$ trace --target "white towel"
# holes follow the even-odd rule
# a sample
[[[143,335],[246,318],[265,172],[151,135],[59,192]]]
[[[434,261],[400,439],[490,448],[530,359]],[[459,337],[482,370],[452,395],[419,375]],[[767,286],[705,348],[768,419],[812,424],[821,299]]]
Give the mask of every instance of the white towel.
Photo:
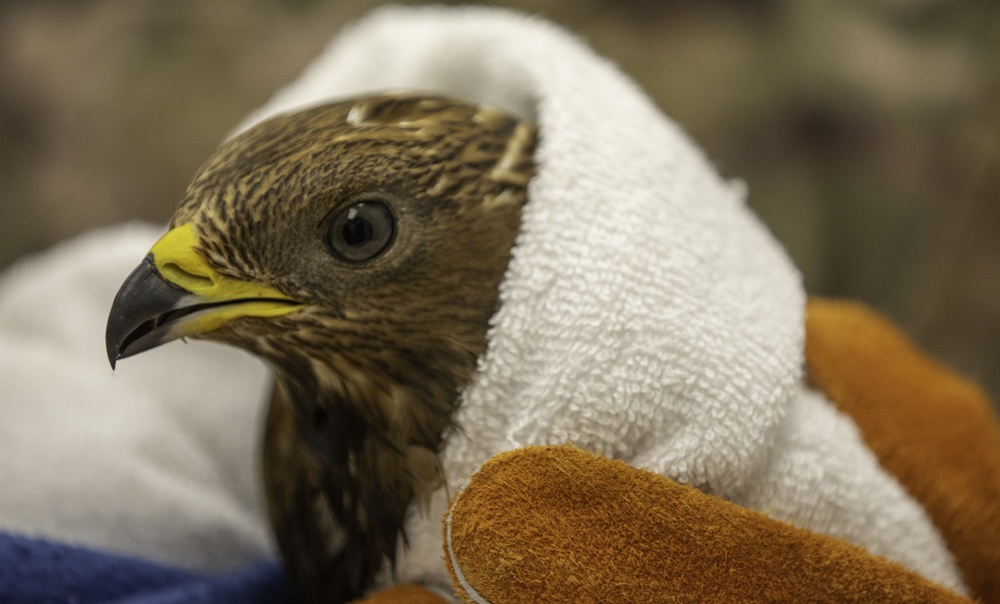
[[[722,181],[696,147],[617,69],[556,26],[497,8],[382,8],[343,34],[303,75],[239,127],[243,129],[268,116],[332,100],[387,89],[420,89],[488,103],[533,119],[539,124],[538,173],[531,183],[522,226],[476,380],[463,394],[459,420],[464,430],[449,440],[443,461],[449,485],[434,495],[429,513],[412,513],[408,523],[410,543],[391,578],[387,572],[381,582],[415,580],[446,589],[448,581],[442,560],[440,523],[447,499],[482,461],[500,451],[524,445],[572,442],[811,529],[839,536],[894,559],[934,580],[964,590],[952,558],[926,514],[878,464],[849,419],[801,383],[804,297],[798,274],[778,244],[745,206],[740,187]],[[244,445],[214,452],[223,467],[250,472]],[[195,432],[214,430],[217,419],[187,416]],[[187,386],[186,395],[203,402],[224,395]],[[233,491],[238,510],[252,510],[245,490]],[[158,377],[155,392],[170,392],[169,380]],[[155,351],[155,366],[163,366],[165,352]],[[178,435],[163,446],[186,446]],[[100,335],[95,346],[87,353],[100,357]],[[190,355],[191,347],[170,354]],[[127,374],[138,371],[130,359]]]
[[[539,127],[538,172],[529,187],[529,199],[477,381],[464,393],[459,419],[464,431],[449,440],[444,461],[451,493],[490,455],[519,446],[567,442],[643,467],[802,526],[844,538],[892,558],[942,584],[965,590],[953,559],[923,509],[878,464],[850,420],[801,383],[805,296],[797,272],[779,245],[745,206],[740,187],[722,181],[699,151],[626,76],[567,33],[546,22],[494,8],[391,8],[377,11],[341,36],[293,83],[239,127],[243,129],[268,116],[327,101],[387,89],[429,90],[494,105],[535,120]],[[398,567],[396,578],[446,584],[440,553],[440,515],[446,502],[443,490],[428,515],[415,514],[410,521],[411,548]]]
[[[145,225],[133,225],[91,233],[15,265],[0,278],[0,529],[63,540],[199,569],[224,569],[273,555],[269,532],[259,511],[257,488],[259,424],[268,374],[262,363],[243,353],[207,343],[178,344],[160,354],[139,356],[113,375],[104,350],[104,331],[110,306],[118,287],[164,229]]]

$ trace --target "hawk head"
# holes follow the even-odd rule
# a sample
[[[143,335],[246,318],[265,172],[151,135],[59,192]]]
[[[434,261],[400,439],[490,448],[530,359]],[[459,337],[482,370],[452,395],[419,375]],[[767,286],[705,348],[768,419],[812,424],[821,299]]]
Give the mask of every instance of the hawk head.
[[[291,507],[329,527],[322,546],[331,560],[355,548],[364,566],[346,571],[349,581],[366,583],[383,557],[392,558],[410,500],[438,484],[436,460],[462,388],[468,383],[486,346],[486,334],[515,237],[533,165],[534,127],[493,108],[428,96],[389,95],[339,102],[273,118],[227,141],[198,171],[164,236],[126,280],[114,301],[107,328],[107,351],[111,363],[178,338],[204,338],[238,346],[264,358],[274,368],[278,393],[272,410],[269,458],[265,460],[271,512],[287,562],[290,538],[282,539],[282,524],[294,521]],[[285,484],[285,480],[305,483],[308,488]]]

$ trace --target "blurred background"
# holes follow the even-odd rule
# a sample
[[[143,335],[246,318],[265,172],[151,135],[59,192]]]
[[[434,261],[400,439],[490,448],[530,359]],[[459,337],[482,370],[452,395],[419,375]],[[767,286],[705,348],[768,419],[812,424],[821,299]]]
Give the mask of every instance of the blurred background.
[[[524,0],[502,4],[537,13],[570,28],[628,72],[708,153],[725,177],[744,179],[750,189],[750,202],[800,265],[811,293],[860,298],[891,316],[922,345],[1000,398],[1000,4],[994,0]],[[196,169],[240,118],[301,71],[338,29],[380,3],[374,0],[248,0],[0,1],[0,270],[21,256],[88,229],[138,218],[166,223]]]

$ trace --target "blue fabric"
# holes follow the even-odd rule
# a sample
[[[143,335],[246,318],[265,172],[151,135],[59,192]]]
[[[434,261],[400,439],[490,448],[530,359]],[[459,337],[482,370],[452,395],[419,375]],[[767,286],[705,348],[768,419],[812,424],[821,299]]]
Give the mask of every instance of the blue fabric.
[[[203,603],[276,604],[292,604],[296,602],[291,586],[278,563],[269,561],[257,563],[231,572],[217,574],[201,573],[160,564],[139,558],[104,552],[47,540],[27,537],[0,532],[0,604],[199,604]]]

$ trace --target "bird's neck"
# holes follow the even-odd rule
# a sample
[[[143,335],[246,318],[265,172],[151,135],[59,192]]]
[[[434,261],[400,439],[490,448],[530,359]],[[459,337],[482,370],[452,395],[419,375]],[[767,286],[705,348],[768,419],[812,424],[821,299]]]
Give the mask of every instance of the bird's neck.
[[[342,362],[326,364],[310,361],[308,371],[300,366],[293,371],[277,366],[277,384],[294,418],[295,438],[314,473],[315,488],[320,492],[330,520],[339,530],[336,540],[345,560],[348,556],[365,562],[357,574],[373,574],[387,559],[393,562],[401,536],[405,540],[404,526],[408,509],[414,500],[428,494],[440,485],[442,477],[437,458],[451,425],[458,387],[449,380],[437,383],[404,384],[387,375],[352,370]]]
[[[453,375],[441,372],[443,379],[435,381],[433,371],[425,365],[420,372],[424,380],[401,380],[392,374],[360,370],[342,361],[334,363],[310,362],[308,376],[279,374],[279,383],[286,391],[296,413],[298,428],[307,449],[332,471],[345,471],[346,484],[354,485],[369,480],[397,487],[406,486],[416,494],[423,492],[425,481],[439,482],[436,460],[447,432],[453,425],[458,386]]]

